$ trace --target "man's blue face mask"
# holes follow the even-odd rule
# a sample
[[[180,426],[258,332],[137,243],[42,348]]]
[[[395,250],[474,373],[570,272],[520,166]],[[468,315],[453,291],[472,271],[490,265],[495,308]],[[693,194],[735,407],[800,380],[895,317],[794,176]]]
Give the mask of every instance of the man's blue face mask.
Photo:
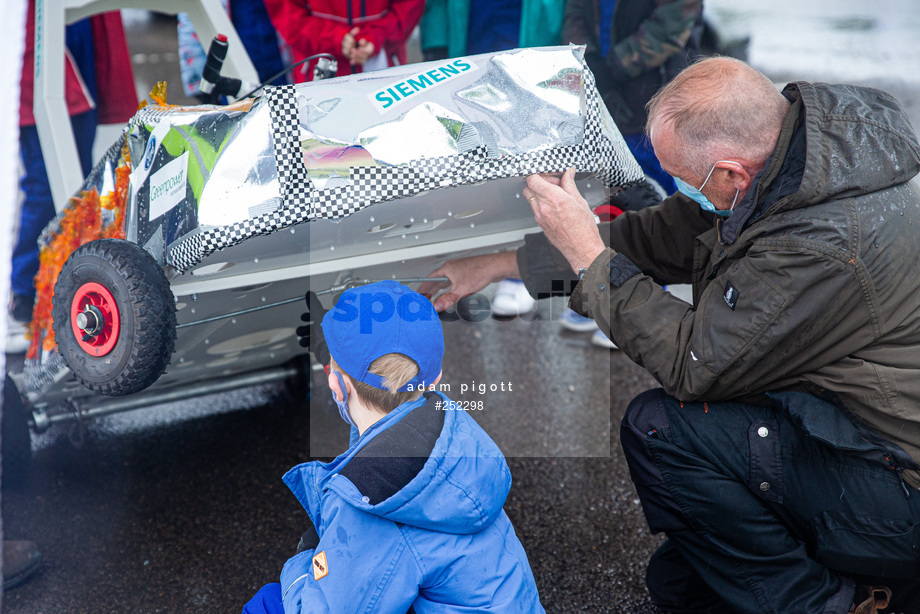
[[[731,206],[729,210],[718,210],[714,205],[701,191],[703,189],[715,170],[715,165],[723,161],[717,161],[713,165],[702,185],[698,189],[688,184],[676,176],[672,176],[678,191],[689,197],[700,205],[704,210],[726,217],[731,215],[741,189],[737,190]]]

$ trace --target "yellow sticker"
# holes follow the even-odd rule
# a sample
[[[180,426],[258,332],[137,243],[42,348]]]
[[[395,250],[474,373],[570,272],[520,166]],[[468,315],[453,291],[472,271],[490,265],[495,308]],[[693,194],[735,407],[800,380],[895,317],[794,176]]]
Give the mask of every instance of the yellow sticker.
[[[323,551],[313,557],[312,561],[313,565],[313,571],[315,580],[320,580],[328,574],[328,567],[325,552]]]

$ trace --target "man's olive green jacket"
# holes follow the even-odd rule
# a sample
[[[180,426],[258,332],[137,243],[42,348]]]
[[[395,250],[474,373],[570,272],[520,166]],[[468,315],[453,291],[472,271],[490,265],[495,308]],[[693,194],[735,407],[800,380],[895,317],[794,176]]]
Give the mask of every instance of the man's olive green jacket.
[[[797,82],[783,90],[791,104],[773,155],[728,219],[703,212],[697,204],[678,193],[652,208],[622,214],[602,230],[610,245],[594,262],[575,290],[569,303],[577,311],[593,318],[627,356],[647,369],[670,395],[685,401],[716,401],[756,397],[770,391],[801,389],[832,392],[861,421],[920,461],[920,189],[909,181],[920,171],[920,150],[915,133],[897,101],[881,91],[861,87]],[[551,291],[550,280],[572,279],[572,271],[542,235],[531,235],[517,254],[522,276],[532,294]],[[669,295],[659,284],[693,283],[693,306]],[[908,481],[920,485],[915,472]]]

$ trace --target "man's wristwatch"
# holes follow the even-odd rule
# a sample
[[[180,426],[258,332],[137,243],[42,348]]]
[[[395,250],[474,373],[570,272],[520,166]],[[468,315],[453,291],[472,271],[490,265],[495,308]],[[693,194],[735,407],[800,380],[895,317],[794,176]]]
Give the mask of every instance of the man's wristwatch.
[[[578,274],[577,276],[579,281],[583,279],[588,270],[588,268],[581,268],[578,270]]]

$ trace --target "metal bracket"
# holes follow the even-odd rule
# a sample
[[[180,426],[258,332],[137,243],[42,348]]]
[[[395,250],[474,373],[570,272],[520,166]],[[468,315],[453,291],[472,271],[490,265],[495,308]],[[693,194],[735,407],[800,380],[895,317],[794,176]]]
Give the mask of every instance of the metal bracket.
[[[48,415],[44,408],[39,408],[37,409],[33,408],[31,413],[32,417],[32,427],[36,433],[43,433],[50,427],[50,420]]]
[[[73,416],[74,421],[68,433],[68,437],[72,445],[76,448],[81,448],[85,442],[86,427],[83,420],[83,413],[76,399],[68,399],[65,403],[69,408]]]

